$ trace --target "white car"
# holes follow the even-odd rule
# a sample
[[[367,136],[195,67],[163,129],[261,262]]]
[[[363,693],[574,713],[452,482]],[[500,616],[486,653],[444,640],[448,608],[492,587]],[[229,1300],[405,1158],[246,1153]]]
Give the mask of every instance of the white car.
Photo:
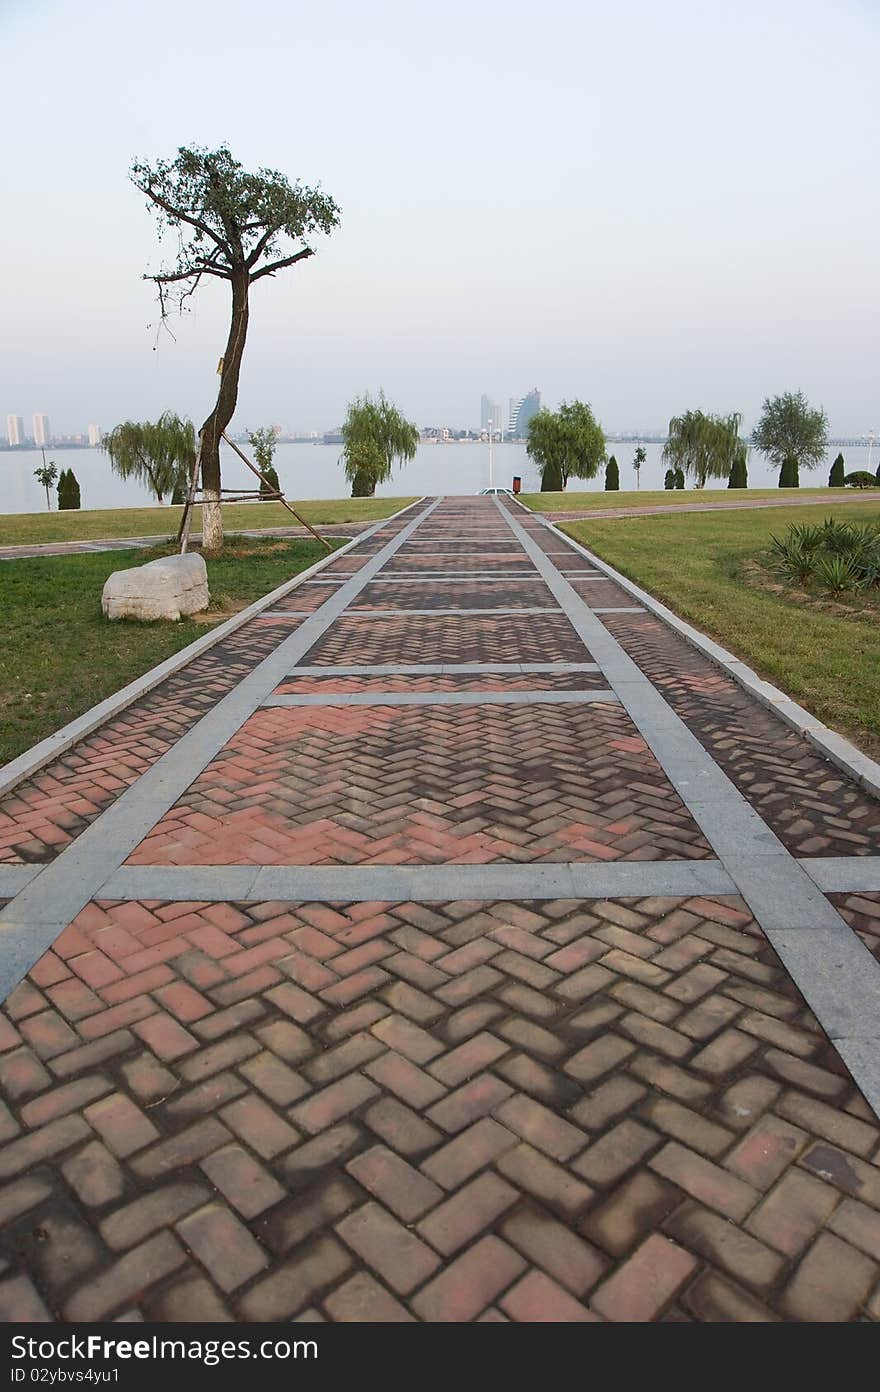
[[[514,495],[511,489],[500,487],[488,487],[480,490],[478,496],[502,496],[513,497]]]

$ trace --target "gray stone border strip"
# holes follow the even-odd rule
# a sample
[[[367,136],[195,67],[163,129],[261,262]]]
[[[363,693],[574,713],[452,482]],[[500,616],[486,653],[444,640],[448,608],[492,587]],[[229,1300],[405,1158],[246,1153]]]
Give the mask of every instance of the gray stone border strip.
[[[42,864],[7,864],[0,864],[0,900],[13,897],[18,893],[46,867]]]
[[[570,547],[584,556],[641,603],[649,611],[659,617],[690,644],[724,671],[768,709],[774,711],[785,724],[799,733],[836,767],[850,776],[868,792],[880,798],[880,764],[806,710],[785,693],[763,679],[753,670],[716,642],[679,617],[663,603],[560,530],[557,524],[546,522],[545,526],[552,528]]]
[[[91,898],[111,868],[118,868],[149,831],[303,655],[328,630],[352,600],[438,505],[435,500],[364,563],[347,582],[215,705],[53,861],[0,910],[0,1000],[4,997]]]
[[[267,697],[261,704],[261,708],[297,707],[396,706],[555,704],[619,703],[619,697],[611,690],[588,689],[581,691],[563,690],[559,691],[541,690],[442,692],[398,692],[280,694]]]
[[[872,1107],[880,1117],[880,965],[840,915],[632,659],[571,586],[517,519],[499,503],[498,509],[538,567],[576,632],[599,662],[603,672],[728,873],[820,1023],[834,1043]]]
[[[873,892],[880,892],[880,856],[803,858],[798,862],[824,893],[848,893],[853,894]]]
[[[0,769],[0,796],[5,795],[19,783],[36,772],[163,681],[255,617],[260,616],[285,595],[367,538],[386,523],[423,504],[422,497],[388,518],[381,519],[358,536],[201,637],[90,709]]]
[[[250,902],[383,902],[481,900],[599,899],[613,897],[678,896],[736,894],[735,885],[718,861],[700,861],[522,864],[333,867],[245,866],[206,867],[200,866],[120,867],[101,884],[94,897],[101,899],[142,899]]]

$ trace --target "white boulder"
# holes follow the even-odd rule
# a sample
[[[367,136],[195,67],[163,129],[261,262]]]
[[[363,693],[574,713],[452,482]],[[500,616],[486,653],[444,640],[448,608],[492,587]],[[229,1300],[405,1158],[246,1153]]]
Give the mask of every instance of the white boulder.
[[[163,558],[135,567],[115,572],[107,579],[102,594],[102,610],[109,619],[131,619],[148,621],[162,619],[177,621],[183,616],[205,610],[210,602],[205,561],[200,555],[191,553]]]

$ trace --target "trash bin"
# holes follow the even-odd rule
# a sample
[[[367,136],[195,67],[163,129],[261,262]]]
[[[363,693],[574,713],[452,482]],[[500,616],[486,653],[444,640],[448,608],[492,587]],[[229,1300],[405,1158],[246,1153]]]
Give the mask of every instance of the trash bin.
[[[513,476],[512,487],[514,495],[521,493],[521,476]]]

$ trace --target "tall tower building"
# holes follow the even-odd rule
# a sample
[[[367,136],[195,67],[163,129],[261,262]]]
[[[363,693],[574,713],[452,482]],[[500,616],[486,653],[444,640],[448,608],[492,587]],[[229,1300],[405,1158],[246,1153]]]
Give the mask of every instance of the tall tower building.
[[[498,434],[502,428],[502,413],[500,404],[483,394],[481,398],[481,429],[487,430],[491,428],[494,434]]]
[[[33,417],[33,433],[35,446],[40,447],[48,445],[50,440],[49,419],[48,415],[44,414],[35,414]]]
[[[525,438],[528,432],[528,425],[533,416],[541,409],[541,392],[537,387],[525,396],[515,400],[511,398],[510,407],[509,432],[513,438]]]
[[[95,447],[101,445],[102,433],[101,428],[98,424],[90,423],[88,427],[88,441],[90,446]]]
[[[21,446],[24,442],[24,426],[22,417],[13,415],[7,415],[7,438],[9,446]]]

